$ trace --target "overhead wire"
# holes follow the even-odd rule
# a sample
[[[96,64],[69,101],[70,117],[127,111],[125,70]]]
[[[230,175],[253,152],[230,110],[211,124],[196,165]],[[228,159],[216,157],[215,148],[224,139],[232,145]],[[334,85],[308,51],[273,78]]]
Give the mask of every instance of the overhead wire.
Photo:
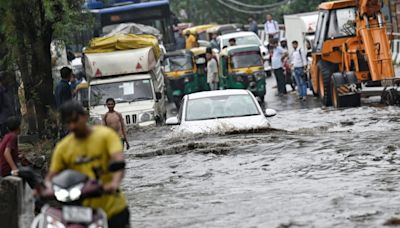
[[[270,9],[258,10],[259,11],[251,10],[247,10],[238,8],[235,6],[233,6],[228,3],[227,3],[222,0],[217,0],[217,2],[218,2],[226,7],[238,12],[249,14],[262,14],[267,12],[271,10]],[[291,1],[289,0],[285,0],[274,6],[275,7],[286,4],[287,3]]]
[[[277,6],[279,6],[288,2],[290,1],[286,0],[274,3],[263,5],[252,5],[241,2],[237,0],[225,0],[231,2],[237,5],[249,8],[254,8],[258,9],[263,8],[273,8]]]

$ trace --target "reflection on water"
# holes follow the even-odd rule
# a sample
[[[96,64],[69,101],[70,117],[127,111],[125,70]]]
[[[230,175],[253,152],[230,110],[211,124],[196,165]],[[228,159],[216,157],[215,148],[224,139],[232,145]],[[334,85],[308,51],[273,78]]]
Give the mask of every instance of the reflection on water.
[[[399,177],[400,167],[400,143],[398,133],[400,117],[398,108],[364,108],[329,111],[320,109],[284,111],[271,120],[271,124],[276,130],[253,133],[192,136],[188,135],[174,136],[167,127],[133,131],[132,149],[127,153],[129,164],[124,184],[124,188],[130,204],[133,227],[380,227],[388,220],[400,213]]]

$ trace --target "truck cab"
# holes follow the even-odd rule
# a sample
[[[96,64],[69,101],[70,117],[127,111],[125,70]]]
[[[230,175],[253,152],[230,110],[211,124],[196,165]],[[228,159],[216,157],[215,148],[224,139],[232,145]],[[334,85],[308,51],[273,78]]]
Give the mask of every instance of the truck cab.
[[[164,93],[164,78],[161,69],[160,62],[155,56],[152,47],[138,49],[118,51],[102,53],[93,53],[85,55],[85,62],[86,74],[90,76],[89,87],[89,107],[91,118],[96,122],[101,121],[102,117],[108,110],[105,105],[107,98],[114,98],[117,104],[115,109],[121,113],[127,126],[137,125],[142,126],[161,124],[165,121],[166,113],[166,107]]]

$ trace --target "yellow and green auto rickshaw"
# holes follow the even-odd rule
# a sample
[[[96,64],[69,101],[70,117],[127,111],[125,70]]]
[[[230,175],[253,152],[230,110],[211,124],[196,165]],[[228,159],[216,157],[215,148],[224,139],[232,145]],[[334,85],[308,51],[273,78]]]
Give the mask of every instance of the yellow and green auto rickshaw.
[[[197,68],[197,74],[199,85],[199,91],[208,91],[210,90],[209,86],[207,82],[207,77],[206,68],[207,70],[206,52],[207,48],[205,47],[200,47],[196,48],[192,48],[191,50],[194,56]]]
[[[168,97],[173,100],[177,108],[179,108],[181,100],[185,94],[189,94],[200,91],[200,84],[198,80],[197,73],[197,67],[195,61],[193,52],[189,50],[178,50],[180,51],[169,52],[164,55],[164,59],[163,63],[164,67],[164,71],[167,77],[167,89]]]
[[[266,94],[266,74],[264,70],[263,59],[261,55],[259,46],[253,45],[242,45],[240,46],[232,46],[224,49],[220,54],[220,58],[219,65],[220,87],[224,89],[246,89],[252,92],[256,96],[260,98],[262,103]]]
[[[184,30],[183,29],[183,34],[186,34],[187,30],[188,31],[192,34],[197,34],[198,38],[198,40],[208,40],[207,31],[209,29],[218,26],[215,24],[208,24],[204,25],[200,25],[188,28]]]

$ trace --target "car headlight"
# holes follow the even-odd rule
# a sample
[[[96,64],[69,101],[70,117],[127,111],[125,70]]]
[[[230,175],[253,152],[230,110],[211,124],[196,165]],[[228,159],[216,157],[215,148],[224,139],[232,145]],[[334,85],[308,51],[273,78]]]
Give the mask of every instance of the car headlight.
[[[184,83],[189,83],[190,81],[191,80],[187,77],[184,78]]]
[[[61,202],[68,202],[75,201],[79,199],[81,195],[81,191],[84,186],[83,182],[67,190],[59,187],[55,185],[53,186],[54,194],[57,200]]]
[[[255,73],[255,76],[257,81],[262,80],[266,78],[266,73],[264,72],[259,72]]]
[[[148,111],[150,112],[147,112],[140,114],[139,120],[141,121],[139,122],[147,122],[153,120],[154,120],[154,112],[152,111]]]

